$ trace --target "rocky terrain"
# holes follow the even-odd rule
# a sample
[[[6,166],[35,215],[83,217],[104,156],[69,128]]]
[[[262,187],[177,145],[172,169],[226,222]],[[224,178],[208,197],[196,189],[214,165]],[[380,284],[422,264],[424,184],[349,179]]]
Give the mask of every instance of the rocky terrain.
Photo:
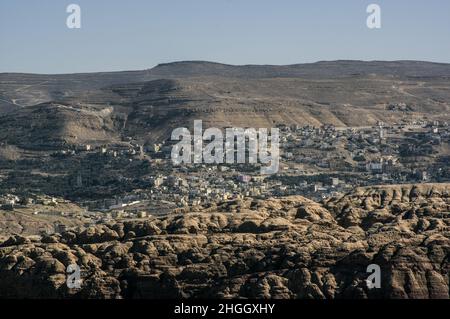
[[[41,298],[165,298],[187,297],[228,298],[235,297],[260,298],[449,298],[450,208],[450,184],[421,184],[359,188],[344,196],[317,203],[300,196],[263,200],[252,199],[226,202],[177,210],[165,217],[138,221],[128,221],[102,225],[41,237],[12,236],[0,244],[0,297]],[[77,263],[81,268],[83,282],[80,289],[68,289],[66,285],[66,266]],[[381,289],[368,289],[366,285],[367,267],[370,263],[381,266]]]

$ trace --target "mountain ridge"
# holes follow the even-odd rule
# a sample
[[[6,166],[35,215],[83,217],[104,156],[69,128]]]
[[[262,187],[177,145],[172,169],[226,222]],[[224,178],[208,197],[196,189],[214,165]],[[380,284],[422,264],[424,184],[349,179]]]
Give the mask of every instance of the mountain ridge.
[[[150,72],[162,67],[171,67],[183,65],[185,66],[202,65],[227,67],[238,68],[248,67],[271,68],[307,67],[319,66],[322,65],[353,64],[365,65],[394,64],[420,64],[430,66],[432,65],[437,66],[444,66],[450,68],[450,63],[430,61],[414,60],[352,60],[341,59],[337,60],[323,60],[315,62],[286,64],[232,64],[203,60],[182,60],[170,62],[159,63],[153,67],[145,69],[110,71],[96,71],[80,72],[58,73],[53,74],[51,73],[14,72],[0,72],[0,76],[7,75],[25,75],[48,76],[67,76],[90,75],[96,74],[97,75],[101,75],[127,73],[135,73]]]
[[[203,61],[183,61],[161,64],[151,70],[62,75],[0,74],[0,123],[7,129],[1,134],[6,141],[28,145],[29,135],[44,142],[57,136],[59,142],[93,143],[91,137],[104,137],[110,142],[128,135],[144,143],[165,140],[173,128],[190,126],[195,119],[203,119],[205,125],[213,127],[272,127],[279,124],[290,125],[315,125],[331,124],[339,127],[375,125],[379,121],[392,124],[421,119],[449,121],[450,99],[450,64],[414,61],[372,62],[340,60],[285,66],[235,66]],[[35,136],[30,128],[40,126],[55,128],[52,118],[63,119],[58,131],[47,130],[45,135]],[[20,112],[37,104],[51,113],[32,113]],[[103,113],[93,116],[91,111],[112,108],[112,113]],[[86,117],[79,118],[75,109],[87,109]],[[48,103],[62,104],[70,107],[48,107]],[[22,128],[21,133],[16,132],[14,125]],[[86,127],[91,132],[87,135],[82,133]]]

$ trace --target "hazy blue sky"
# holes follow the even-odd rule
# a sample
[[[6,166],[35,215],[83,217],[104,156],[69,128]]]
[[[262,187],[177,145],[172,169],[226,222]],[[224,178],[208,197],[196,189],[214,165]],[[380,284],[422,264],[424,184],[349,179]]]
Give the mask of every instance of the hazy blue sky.
[[[143,0],[38,0],[0,0],[0,72],[66,73],[70,72],[122,70],[151,68],[159,63],[180,60],[206,60],[232,64],[288,64],[340,59],[385,60],[412,59],[445,62],[450,62],[450,0],[444,0],[367,0],[309,0],[271,0],[163,0],[159,1]],[[371,30],[366,27],[366,6],[371,3],[380,4],[382,11],[382,29]],[[66,25],[66,7],[72,3],[80,4],[82,11],[82,29],[68,29]]]

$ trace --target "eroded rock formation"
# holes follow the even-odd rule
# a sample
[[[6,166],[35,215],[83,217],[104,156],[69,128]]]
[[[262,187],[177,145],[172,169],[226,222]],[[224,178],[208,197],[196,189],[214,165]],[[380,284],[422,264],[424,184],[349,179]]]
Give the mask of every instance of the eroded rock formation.
[[[408,185],[361,188],[339,199],[332,199],[320,204],[300,196],[263,200],[242,200],[220,203],[206,207],[192,207],[175,211],[167,217],[103,225],[47,236],[40,239],[13,236],[0,245],[0,297],[55,298],[174,298],[178,297],[229,298],[233,297],[270,298],[449,298],[450,206],[450,184]],[[66,267],[71,264],[79,264],[83,281],[80,289],[68,289],[66,283]],[[367,289],[366,280],[369,275],[366,271],[369,264],[378,264],[381,269],[381,289]]]

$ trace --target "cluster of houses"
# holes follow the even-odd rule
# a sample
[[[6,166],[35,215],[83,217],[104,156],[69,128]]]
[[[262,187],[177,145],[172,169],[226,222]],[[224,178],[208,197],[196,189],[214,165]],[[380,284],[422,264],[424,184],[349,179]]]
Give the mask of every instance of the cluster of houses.
[[[154,144],[140,145],[131,141],[121,146],[79,147],[76,152],[95,152],[125,163],[132,160],[149,162],[153,173],[137,176],[145,186],[131,194],[113,196],[109,199],[90,202],[87,206],[91,209],[122,212],[111,217],[134,217],[146,215],[132,206],[142,206],[140,202],[149,202],[174,207],[205,204],[213,202],[246,197],[257,197],[261,198],[299,194],[316,199],[342,194],[356,186],[386,183],[424,182],[432,180],[443,170],[424,161],[422,167],[414,160],[415,156],[429,155],[443,143],[448,143],[450,138],[450,128],[448,123],[417,121],[390,125],[381,122],[371,127],[353,128],[339,128],[332,125],[325,125],[321,127],[279,125],[282,169],[276,174],[267,176],[259,176],[259,170],[251,165],[201,164],[184,164],[173,166],[170,159],[172,144],[169,140]],[[125,184],[131,179],[123,177],[118,181]],[[412,158],[413,166],[408,163]]]
[[[321,127],[279,125],[280,139],[281,169],[274,175],[261,175],[257,164],[189,164],[173,165],[170,156],[172,150],[170,141],[153,144],[142,145],[129,139],[115,145],[77,145],[55,152],[53,156],[84,158],[86,164],[76,174],[70,185],[73,192],[87,191],[97,195],[98,187],[102,186],[102,195],[84,199],[79,202],[89,212],[100,212],[89,217],[94,221],[107,221],[111,219],[144,218],[157,214],[162,214],[176,207],[192,206],[248,197],[265,198],[274,196],[303,195],[316,200],[345,193],[355,186],[364,186],[373,184],[423,182],[444,180],[449,178],[449,156],[441,153],[442,147],[450,143],[450,127],[447,123],[421,121],[388,125],[381,122],[371,127],[343,128],[327,125]],[[0,197],[1,209],[11,209],[22,200],[14,195]],[[53,198],[34,198],[30,200],[52,205],[57,204]],[[121,186],[121,191],[117,192],[115,186]]]

